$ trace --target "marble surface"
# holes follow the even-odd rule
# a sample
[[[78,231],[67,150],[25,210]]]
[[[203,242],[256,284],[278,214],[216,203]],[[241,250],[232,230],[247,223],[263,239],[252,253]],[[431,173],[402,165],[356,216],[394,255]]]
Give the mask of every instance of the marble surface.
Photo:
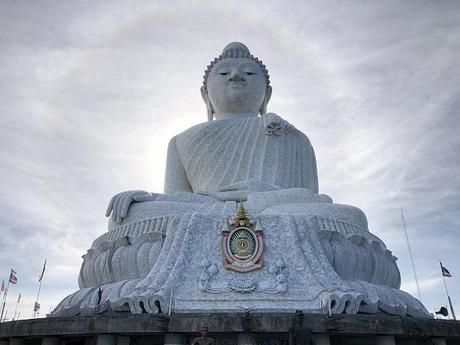
[[[381,313],[429,317],[428,312],[417,299],[400,290],[400,275],[395,258],[382,241],[369,231],[366,216],[359,208],[334,203],[331,197],[319,193],[315,154],[308,137],[280,116],[266,111],[272,92],[268,73],[261,61],[251,55],[247,47],[236,41],[225,47],[223,53],[211,62],[206,71],[201,92],[208,111],[208,121],[193,127],[171,139],[168,149],[164,195],[138,190],[119,193],[110,200],[106,215],[110,216],[108,232],[97,238],[84,256],[79,276],[79,290],[64,299],[50,316],[90,315],[108,310],[138,313],[158,313],[158,303],[164,311],[172,308],[175,312],[240,311],[242,307],[263,311],[291,312],[299,309],[310,312],[327,313],[330,305],[332,314]],[[263,236],[262,266],[250,272],[238,272],[227,269],[223,262],[222,232],[237,209],[237,202],[243,201],[250,218],[260,226]]]
[[[149,223],[137,237],[118,234],[118,238],[98,242],[85,260],[89,269],[82,268],[82,289],[65,299],[52,314],[58,316],[92,313],[96,310],[129,310],[133,313],[156,313],[155,301],[159,301],[164,311],[171,302],[175,312],[240,310],[240,307],[250,307],[262,311],[283,311],[290,312],[300,309],[311,312],[324,312],[330,299],[333,313],[382,312],[399,315],[428,316],[424,306],[410,295],[399,290],[400,279],[394,256],[386,248],[382,241],[362,227],[337,220],[299,215],[259,215],[259,219],[264,233],[265,250],[263,254],[264,266],[254,272],[242,273],[227,270],[222,266],[221,233],[227,217],[221,214],[188,213],[171,217],[166,221],[162,219],[160,225]],[[103,277],[103,293],[101,305],[97,305],[98,285],[94,286],[90,280],[98,276]],[[111,269],[103,269],[108,262]]]

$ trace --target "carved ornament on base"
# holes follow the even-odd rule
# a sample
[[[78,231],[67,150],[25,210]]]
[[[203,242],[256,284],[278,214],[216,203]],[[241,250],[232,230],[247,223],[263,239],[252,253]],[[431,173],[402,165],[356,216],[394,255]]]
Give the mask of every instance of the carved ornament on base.
[[[254,231],[253,228],[253,223],[245,211],[242,202],[239,207],[229,225],[222,232],[223,265],[227,269],[239,272],[249,272],[261,268],[263,265],[262,255],[263,251],[263,233],[258,220]]]

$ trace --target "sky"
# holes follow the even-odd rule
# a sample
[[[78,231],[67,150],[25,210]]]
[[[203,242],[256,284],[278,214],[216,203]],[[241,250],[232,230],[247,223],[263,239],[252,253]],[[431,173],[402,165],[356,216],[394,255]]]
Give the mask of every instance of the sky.
[[[398,259],[403,290],[418,295],[401,221],[403,208],[424,304],[431,313],[447,302],[438,260],[454,275],[446,280],[458,317],[460,313],[460,3],[456,1],[411,0],[369,1],[41,1],[4,0],[0,2],[0,241],[0,279],[7,281],[11,267],[17,271],[18,284],[10,288],[6,306],[8,320],[13,316],[18,293],[22,293],[19,318],[30,318],[45,257],[48,261],[40,297],[42,317],[58,304],[60,300],[77,289],[77,278],[83,255],[96,237],[108,230],[104,214],[110,197],[121,191],[137,189],[162,193],[167,145],[171,137],[196,124],[206,121],[206,109],[199,92],[205,67],[230,42],[240,40],[267,65],[274,91],[267,111],[281,115],[309,137],[315,150],[318,166],[320,192],[330,195],[336,202],[357,206],[367,214],[370,231],[379,236]]]

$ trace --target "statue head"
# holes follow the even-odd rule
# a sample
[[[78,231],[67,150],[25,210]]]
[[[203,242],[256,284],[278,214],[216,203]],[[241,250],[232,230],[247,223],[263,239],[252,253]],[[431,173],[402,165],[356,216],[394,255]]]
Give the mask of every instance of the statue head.
[[[201,330],[201,336],[204,337],[208,337],[208,327],[202,327]]]
[[[221,55],[212,61],[205,72],[203,84],[201,88],[202,97],[206,104],[208,113],[208,120],[212,121],[215,116],[218,119],[230,116],[244,115],[248,116],[266,113],[267,105],[270,99],[272,90],[269,84],[269,77],[267,69],[259,59],[250,54],[249,50],[244,44],[237,42],[232,42],[225,47]]]

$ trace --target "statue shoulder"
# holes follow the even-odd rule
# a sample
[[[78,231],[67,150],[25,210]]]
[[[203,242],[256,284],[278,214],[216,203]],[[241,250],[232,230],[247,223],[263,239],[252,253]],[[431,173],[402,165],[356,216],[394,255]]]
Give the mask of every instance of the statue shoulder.
[[[292,124],[283,118],[279,115],[274,113],[268,113],[263,116],[265,134],[268,136],[280,136],[284,135],[295,136],[307,146],[311,147],[310,141],[306,134],[299,130]]]
[[[277,135],[275,136],[286,134],[293,132],[298,132],[298,130],[290,123],[279,115],[274,113],[268,113],[262,116],[264,123],[265,131],[267,135]]]
[[[172,141],[174,140],[178,146],[179,147],[187,143],[200,132],[205,129],[209,127],[212,122],[204,122],[191,127],[173,137],[171,140]]]
[[[232,128],[237,128],[241,125],[241,121],[246,121],[249,119],[245,117],[243,118],[237,118],[204,122],[196,125],[188,129],[177,135],[171,140],[175,140],[179,149],[182,148],[187,147],[191,144],[193,145],[198,142],[201,143],[204,141],[200,140],[196,141],[197,138],[204,138],[211,134],[212,136],[221,134],[221,129],[229,130]],[[261,117],[254,116],[250,121],[264,121]]]
[[[202,130],[207,128],[213,124],[213,122],[204,122],[193,126],[175,136],[180,139],[181,138],[191,137],[195,135]]]

